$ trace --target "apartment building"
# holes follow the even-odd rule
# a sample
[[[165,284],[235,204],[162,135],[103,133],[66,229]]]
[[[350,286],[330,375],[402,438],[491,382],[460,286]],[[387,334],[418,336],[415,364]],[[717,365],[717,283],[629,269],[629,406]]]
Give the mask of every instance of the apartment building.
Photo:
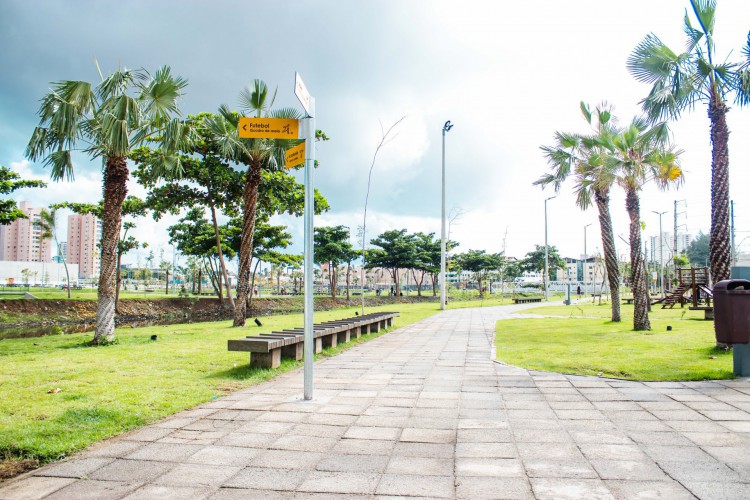
[[[34,224],[40,220],[41,208],[34,208],[30,202],[23,201],[19,203],[19,208],[23,211],[27,218],[17,220],[7,225],[0,225],[0,261],[45,262],[51,262],[51,248],[53,244],[51,239],[41,239],[41,229]]]
[[[83,279],[93,279],[98,277],[100,272],[100,244],[102,233],[101,221],[92,214],[73,214],[68,217],[68,232],[66,249],[67,263],[78,264],[79,270],[78,278]]]

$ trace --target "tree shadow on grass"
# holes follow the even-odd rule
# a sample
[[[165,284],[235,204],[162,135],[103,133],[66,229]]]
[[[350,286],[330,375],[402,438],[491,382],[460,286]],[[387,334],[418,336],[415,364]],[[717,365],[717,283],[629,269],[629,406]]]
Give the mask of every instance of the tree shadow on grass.
[[[268,380],[278,375],[289,371],[301,366],[301,362],[289,360],[282,360],[280,367],[275,369],[251,367],[249,363],[235,366],[229,369],[217,371],[208,374],[206,378],[213,379],[225,379],[241,381],[255,380],[258,382]]]

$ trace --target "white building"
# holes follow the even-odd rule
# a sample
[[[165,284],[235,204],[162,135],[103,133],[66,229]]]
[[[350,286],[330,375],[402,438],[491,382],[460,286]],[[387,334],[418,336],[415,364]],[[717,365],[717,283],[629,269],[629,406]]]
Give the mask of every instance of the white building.
[[[65,267],[63,263],[49,262],[9,261],[0,261],[0,285],[26,284],[33,285],[46,285],[57,286],[66,284],[66,278]],[[79,267],[77,264],[68,264],[71,285],[77,283]]]

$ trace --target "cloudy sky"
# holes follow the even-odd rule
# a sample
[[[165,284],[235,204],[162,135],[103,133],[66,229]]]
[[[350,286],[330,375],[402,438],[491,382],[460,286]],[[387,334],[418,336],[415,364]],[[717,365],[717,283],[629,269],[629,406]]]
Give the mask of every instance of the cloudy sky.
[[[383,128],[405,115],[394,140],[382,149],[374,170],[367,224],[370,237],[390,228],[440,232],[441,126],[448,119],[456,125],[447,136],[447,207],[463,214],[451,225],[451,235],[462,247],[501,251],[505,240],[507,254],[520,257],[544,240],[544,198],[553,195],[531,184],[548,169],[539,146],[552,143],[555,130],[586,132],[577,104],[582,100],[595,104],[606,99],[624,123],[639,111],[638,102],[649,90],[631,77],[624,66],[629,53],[646,34],[654,32],[676,51],[684,46],[681,26],[687,0],[632,0],[626,3],[596,0],[504,2],[482,1],[198,1],[47,1],[5,0],[0,25],[0,162],[27,177],[47,178],[48,172],[24,159],[23,151],[35,125],[38,102],[51,82],[66,79],[97,81],[94,57],[106,72],[120,65],[153,69],[165,64],[190,81],[181,105],[184,114],[216,110],[221,103],[234,105],[241,88],[257,77],[278,88],[277,106],[298,105],[293,93],[294,72],[298,70],[317,102],[317,126],[332,138],[317,148],[316,185],[332,204],[331,212],[316,218],[316,225],[361,225],[368,170]],[[710,137],[705,107],[699,106],[673,125],[675,145],[682,149],[686,183],[680,190],[663,193],[647,187],[641,204],[646,236],[657,234],[659,219],[652,211],[668,211],[663,220],[665,230],[673,224],[674,201],[679,199],[679,231],[707,232],[710,222]],[[737,242],[750,251],[750,199],[741,194],[750,187],[750,109],[733,108],[729,114],[731,184],[736,213]],[[549,204],[549,242],[567,256],[582,255],[587,223],[589,254],[602,249],[595,212],[576,209],[569,186]],[[101,195],[101,165],[78,157],[75,183],[51,183],[48,189],[18,191],[15,197],[43,205],[63,201],[96,202]],[[718,55],[737,61],[750,29],[750,1],[720,0],[716,26]],[[170,253],[165,229],[175,219],[162,219],[161,223],[140,222],[137,236]],[[616,233],[628,237],[623,195],[617,192],[611,201]],[[295,250],[301,251],[301,219],[279,218],[296,236]],[[143,196],[143,189],[131,182],[130,193]],[[618,253],[627,253],[627,246],[618,238]]]

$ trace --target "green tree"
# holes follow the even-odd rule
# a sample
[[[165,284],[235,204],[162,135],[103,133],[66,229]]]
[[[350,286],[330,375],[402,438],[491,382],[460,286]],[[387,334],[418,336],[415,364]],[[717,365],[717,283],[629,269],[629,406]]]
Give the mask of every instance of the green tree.
[[[709,237],[701,231],[698,234],[689,245],[687,249],[687,255],[690,263],[696,266],[705,266],[709,258]]]
[[[683,21],[683,30],[687,38],[686,50],[680,53],[674,52],[653,33],[646,36],[637,46],[628,59],[627,66],[636,79],[651,85],[650,93],[642,102],[643,109],[652,121],[678,118],[683,110],[692,109],[697,102],[707,103],[712,147],[710,258],[711,274],[714,282],[730,278],[729,167],[728,141],[729,133],[726,118],[728,110],[727,100],[733,96],[736,104],[742,106],[750,103],[750,36],[742,51],[744,61],[740,63],[728,62],[727,57],[720,57],[716,54],[714,30],[716,7],[716,0],[689,0],[694,22],[687,9]]]
[[[483,284],[489,277],[490,273],[500,268],[502,258],[502,254],[489,254],[482,250],[469,250],[453,257],[460,269],[474,273],[473,277],[477,284],[480,298],[484,296],[484,288]]]
[[[646,121],[635,118],[629,126],[612,138],[613,149],[607,159],[609,166],[617,172],[617,182],[626,192],[626,208],[630,221],[629,235],[631,264],[631,284],[634,300],[634,314],[633,323],[635,331],[650,330],[648,289],[644,256],[641,252],[642,245],[639,191],[648,181],[653,180],[659,188],[666,189],[673,185],[679,185],[683,180],[683,175],[678,163],[680,151],[675,151],[668,143],[669,131],[665,122],[650,126]]]
[[[19,180],[20,176],[15,172],[4,166],[0,165],[0,195],[8,195],[18,189],[33,187],[47,187],[45,182],[38,180]],[[0,200],[0,225],[7,225],[19,218],[26,218],[26,216],[17,206],[15,200],[9,198]]]
[[[219,109],[220,115],[206,121],[206,126],[213,135],[224,157],[247,167],[242,198],[242,212],[243,216],[241,248],[239,254],[239,272],[237,290],[237,303],[235,309],[233,327],[245,326],[254,231],[258,202],[258,195],[261,184],[263,171],[281,170],[284,166],[284,151],[299,142],[295,140],[243,139],[238,137],[239,114],[231,111],[225,105]],[[252,86],[242,91],[240,95],[240,111],[256,117],[292,118],[297,120],[301,115],[296,109],[288,108],[272,110],[275,94],[269,96],[267,85],[262,80],[255,80]]]
[[[544,286],[546,286],[548,280],[547,271],[545,268],[545,245],[535,245],[535,249],[527,253],[525,257],[520,261],[519,266],[522,272],[538,272],[542,273]],[[565,260],[560,256],[558,251],[555,246],[547,246],[547,260],[550,270],[554,269],[565,268],[566,264]]]
[[[54,207],[50,209],[40,209],[40,217],[36,224],[36,225],[40,230],[40,240],[54,239],[55,245],[57,246],[58,256],[62,259],[66,275],[67,294],[69,300],[71,296],[69,272],[66,260],[57,237],[57,227],[56,222],[57,211]]]
[[[415,239],[414,235],[408,235],[406,229],[392,230],[386,231],[370,241],[370,244],[381,248],[375,248],[368,251],[366,257],[366,269],[380,268],[387,269],[391,276],[394,283],[396,296],[400,295],[399,273],[399,269],[410,269],[414,263],[415,257]]]
[[[587,104],[581,102],[580,107],[585,120],[593,130],[593,134],[576,134],[556,132],[554,145],[541,147],[553,172],[543,176],[534,183],[543,187],[551,184],[558,193],[562,184],[567,178],[573,177],[576,204],[583,210],[588,209],[594,200],[597,208],[605,262],[611,296],[612,322],[621,322],[619,291],[620,275],[611,216],[609,206],[611,189],[617,176],[608,165],[606,159],[611,149],[609,145],[614,132],[610,125],[612,118],[612,108],[604,102],[592,112]]]
[[[331,297],[335,299],[338,285],[338,269],[341,265],[350,263],[353,259],[354,249],[350,241],[350,231],[348,227],[340,225],[338,226],[328,226],[316,227],[314,230],[314,255],[316,264],[329,264],[329,282]]]
[[[82,81],[62,81],[53,84],[51,92],[42,99],[39,111],[40,123],[35,129],[26,150],[26,155],[32,162],[40,159],[51,168],[52,180],[73,179],[72,149],[79,145],[92,158],[102,158],[104,200],[102,218],[101,263],[94,344],[113,342],[115,334],[115,284],[117,249],[121,226],[121,208],[127,194],[127,182],[129,175],[127,160],[133,147],[150,140],[158,141],[163,154],[161,165],[164,171],[179,169],[179,164],[171,154],[189,139],[189,129],[181,120],[172,117],[179,112],[177,102],[187,83],[184,79],[172,75],[170,68],[165,66],[152,75],[143,70],[119,69],[105,78],[94,89],[91,83]]]

